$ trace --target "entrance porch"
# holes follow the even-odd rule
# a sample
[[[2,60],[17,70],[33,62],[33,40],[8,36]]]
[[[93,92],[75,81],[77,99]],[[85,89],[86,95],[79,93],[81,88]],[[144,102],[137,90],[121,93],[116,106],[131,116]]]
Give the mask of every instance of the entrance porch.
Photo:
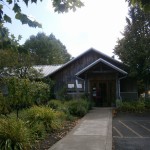
[[[85,86],[84,92],[89,95],[91,101],[92,100],[95,104],[96,106],[103,107],[109,107],[115,105],[115,102],[117,98],[120,98],[120,79],[126,76],[127,74],[126,72],[119,68],[100,58],[101,59],[99,59],[88,66],[76,74],[77,78],[80,79],[84,80],[84,88]]]

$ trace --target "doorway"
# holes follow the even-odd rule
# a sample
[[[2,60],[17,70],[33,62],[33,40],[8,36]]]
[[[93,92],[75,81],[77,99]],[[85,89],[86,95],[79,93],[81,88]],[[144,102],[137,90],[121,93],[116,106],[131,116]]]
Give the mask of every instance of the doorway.
[[[90,82],[91,96],[92,101],[94,102],[96,107],[110,107],[112,103],[112,102],[115,98],[115,82],[111,80],[105,80],[107,81],[99,80],[95,80]]]

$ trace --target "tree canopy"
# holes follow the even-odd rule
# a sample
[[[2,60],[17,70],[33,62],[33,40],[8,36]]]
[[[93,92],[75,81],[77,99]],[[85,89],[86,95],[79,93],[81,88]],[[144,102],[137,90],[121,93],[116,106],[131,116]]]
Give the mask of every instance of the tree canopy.
[[[21,21],[23,25],[24,24],[28,24],[31,27],[42,27],[42,25],[36,21],[32,21],[26,14],[22,13],[21,7],[20,3],[23,1],[17,0],[0,0],[0,22],[6,21],[7,22],[11,23],[12,21],[11,17],[10,17],[6,11],[4,11],[4,6],[6,6],[10,8],[15,14],[15,18]],[[52,0],[52,4],[54,8],[55,12],[61,13],[66,12],[70,11],[68,10],[72,10],[74,11],[78,8],[80,8],[85,5],[84,4],[81,0]],[[131,6],[131,4],[133,5],[137,4],[145,11],[150,11],[150,1],[148,0],[126,0],[124,1],[128,1]],[[27,7],[28,6],[30,1],[32,3],[36,3],[39,1],[37,0],[23,0]],[[39,0],[41,1],[43,0]]]
[[[0,37],[2,34],[2,37],[0,39],[0,76],[16,76],[21,78],[29,76],[29,72],[28,71],[31,67],[32,66],[34,61],[33,60],[32,53],[31,53],[27,50],[23,48],[23,47],[19,45],[19,43],[20,35],[17,40],[14,36],[15,35],[10,35],[10,34],[7,28],[3,27],[2,23],[0,26]],[[38,73],[34,71],[35,72],[34,75],[38,75]],[[41,75],[40,73],[39,75]]]
[[[118,42],[116,46],[115,45],[114,53],[119,56],[120,59],[126,64],[130,67],[130,75],[135,76],[140,80],[143,80],[147,85],[150,80],[150,13],[145,13],[140,9],[138,5],[134,6],[136,7],[131,7],[129,11],[129,18],[126,18],[126,20],[127,24],[123,33],[123,38],[118,40]]]
[[[39,65],[59,64],[61,64],[65,63],[70,60],[71,56],[70,55],[67,51],[65,46],[62,44],[60,40],[56,39],[54,35],[52,34],[48,35],[50,36],[45,35],[45,33],[39,33],[35,36],[33,35],[25,42],[24,47],[26,49],[32,53],[35,60],[34,64]]]
[[[146,12],[150,12],[150,1],[148,0],[125,0],[129,2],[129,5],[133,5],[133,6],[137,5],[141,6],[139,7]]]
[[[36,21],[34,20],[33,22],[26,14],[22,13],[21,7],[20,3],[23,2],[19,0],[15,1],[17,0],[0,0],[0,22],[6,21],[7,22],[11,23],[12,21],[11,17],[10,17],[6,11],[4,11],[4,6],[9,6],[9,7],[15,14],[15,18],[21,21],[23,25],[24,24],[28,24],[31,27],[42,27],[42,25]],[[79,0],[52,0],[52,4],[54,8],[55,12],[61,13],[65,12],[69,12],[67,11],[71,10],[75,11],[77,7],[78,8],[82,7],[85,4]],[[37,0],[23,0],[24,4],[25,2],[26,6],[28,6],[30,1],[32,3],[36,3],[39,1]],[[41,1],[43,0],[39,0]]]

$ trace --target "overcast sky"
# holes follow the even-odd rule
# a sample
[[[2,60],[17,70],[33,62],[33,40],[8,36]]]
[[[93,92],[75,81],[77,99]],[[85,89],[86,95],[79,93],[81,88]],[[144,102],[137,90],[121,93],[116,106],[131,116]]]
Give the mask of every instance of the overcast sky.
[[[63,14],[54,13],[54,11],[51,5],[51,0],[43,0],[43,2],[39,2],[36,4],[29,4],[28,8],[22,3],[22,11],[42,24],[42,29],[38,28],[31,28],[26,25],[22,25],[19,21],[13,20],[13,24],[4,24],[15,36],[22,35],[22,39],[19,43],[23,44],[27,38],[28,39],[30,35],[35,35],[39,32],[44,32],[49,36],[52,32],[56,38],[60,40],[66,47],[69,53],[74,57],[80,54],[86,50],[92,47],[110,56],[112,56],[113,49],[116,44],[117,39],[120,38],[126,24],[125,18],[127,17],[128,13],[128,3],[123,0],[85,0],[85,6],[79,9],[75,12],[70,12]],[[14,16],[8,7],[5,8],[5,9],[13,19]]]

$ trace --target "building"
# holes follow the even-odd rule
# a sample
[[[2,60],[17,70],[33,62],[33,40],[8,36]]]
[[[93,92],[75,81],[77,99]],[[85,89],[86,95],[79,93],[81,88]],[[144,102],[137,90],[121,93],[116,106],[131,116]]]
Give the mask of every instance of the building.
[[[46,78],[50,78],[55,81],[54,92],[55,96],[57,97],[59,92],[62,88],[66,88],[67,90],[67,94],[73,96],[78,96],[86,94],[93,101],[94,101],[97,106],[111,106],[115,104],[116,99],[128,99],[133,100],[138,98],[136,80],[128,76],[128,67],[126,66],[122,63],[114,59],[99,51],[92,48],[90,48],[90,49],[63,65],[56,66],[56,69],[49,69],[49,73],[46,73]]]

